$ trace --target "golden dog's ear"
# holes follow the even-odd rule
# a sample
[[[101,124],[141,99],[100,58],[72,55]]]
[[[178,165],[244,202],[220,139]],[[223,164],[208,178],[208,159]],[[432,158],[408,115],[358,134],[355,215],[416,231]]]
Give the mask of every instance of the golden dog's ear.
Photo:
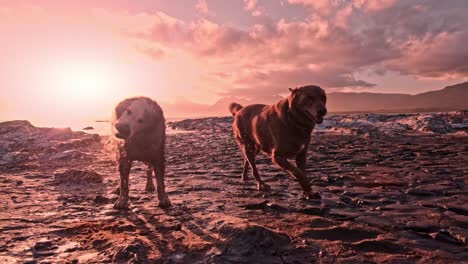
[[[115,111],[116,118],[120,118],[124,112],[131,104],[132,103],[137,99],[134,98],[128,98],[122,101],[116,106]]]

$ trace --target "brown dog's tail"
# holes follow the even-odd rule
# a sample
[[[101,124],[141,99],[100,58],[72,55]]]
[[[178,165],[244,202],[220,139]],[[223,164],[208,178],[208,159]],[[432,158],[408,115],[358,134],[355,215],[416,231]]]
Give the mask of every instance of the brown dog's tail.
[[[237,103],[234,102],[229,105],[229,110],[234,117],[238,111],[243,108],[243,106]]]

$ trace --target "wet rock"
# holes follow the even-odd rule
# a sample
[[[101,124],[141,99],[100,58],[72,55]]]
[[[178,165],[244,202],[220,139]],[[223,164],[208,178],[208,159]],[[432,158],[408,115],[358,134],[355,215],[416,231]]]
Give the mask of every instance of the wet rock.
[[[184,259],[185,259],[187,255],[183,253],[174,253],[167,258],[165,262],[167,264],[175,264],[184,263]]]
[[[337,241],[345,241],[354,242],[366,239],[377,238],[378,233],[369,230],[344,227],[334,227],[332,228],[326,229],[312,230],[306,231],[303,235],[310,238],[322,240]]]
[[[88,133],[77,138],[72,139],[61,142],[58,143],[54,145],[55,148],[59,150],[73,150],[79,148],[86,147],[92,144],[100,141],[100,139],[99,135],[95,134],[89,135]]]
[[[73,131],[70,129],[72,128],[45,128],[43,129],[44,133],[44,136],[49,140],[65,140],[69,139],[73,137]]]
[[[87,155],[77,150],[67,150],[53,155],[48,158],[50,160],[58,161],[62,160],[73,159],[78,159],[82,158],[86,156]]]
[[[329,208],[321,206],[310,206],[300,209],[298,209],[297,212],[300,213],[310,215],[317,215],[319,216],[327,214],[330,210]]]
[[[54,245],[51,241],[38,241],[40,242],[36,242],[32,249],[34,258],[46,257],[51,256],[55,254],[55,251],[58,247]]]
[[[103,204],[110,203],[111,200],[108,198],[102,195],[96,195],[93,201],[97,204]]]
[[[406,194],[420,196],[431,196],[435,195],[435,193],[430,191],[414,188],[410,188],[405,191]]]
[[[213,263],[257,263],[260,259],[262,263],[283,263],[281,256],[287,252],[291,241],[289,237],[283,234],[274,232],[261,226],[246,226],[239,228],[229,228],[221,230],[221,235],[226,239],[223,244],[223,248],[221,254],[217,255],[212,258]]]
[[[125,245],[119,247],[115,253],[112,258],[112,263],[144,263],[148,262],[147,256],[148,252],[147,246],[139,239],[135,239],[134,241]]]
[[[440,226],[438,223],[434,222],[430,222],[422,220],[418,221],[412,222],[408,222],[403,228],[407,230],[411,230],[416,232],[431,233],[440,230]]]
[[[66,171],[54,174],[54,183],[57,184],[66,184],[64,185],[74,184],[85,185],[95,183],[102,183],[103,181],[103,176],[100,174],[93,171],[71,170],[66,170]]]
[[[360,216],[356,218],[356,222],[363,223],[373,226],[385,229],[393,228],[399,225],[398,224],[398,223],[391,219],[391,218],[383,216],[367,216],[363,215],[365,216]]]
[[[352,244],[352,247],[356,250],[363,252],[379,252],[397,254],[403,254],[407,252],[407,251],[403,246],[384,240],[365,240]]]
[[[24,120],[14,120],[16,121],[11,121],[1,122],[0,125],[0,135],[14,132],[15,133],[24,133],[35,127],[28,121]]]
[[[169,122],[168,125],[170,128],[178,130],[188,130],[186,131],[195,130],[201,131],[220,132],[226,132],[232,129],[232,125],[233,117],[208,117],[210,118],[191,119],[187,119],[175,122]]]
[[[455,226],[453,226],[448,228],[447,233],[455,240],[463,244],[467,245],[468,237],[468,230],[466,229]]]
[[[462,237],[458,236],[458,235],[454,237],[452,234],[453,234],[453,232],[451,233],[446,230],[441,230],[441,231],[434,233],[433,232],[430,236],[436,240],[449,243],[456,244],[465,244],[465,242],[463,242],[463,239],[459,239]]]
[[[246,210],[268,210],[281,212],[285,212],[289,211],[288,209],[284,207],[277,204],[272,203],[268,201],[265,201],[260,203],[254,204],[249,204],[241,206],[243,208]]]
[[[0,166],[5,165],[12,165],[24,162],[29,160],[30,156],[29,153],[20,151],[13,151],[15,152],[10,152],[5,154],[0,157]]]

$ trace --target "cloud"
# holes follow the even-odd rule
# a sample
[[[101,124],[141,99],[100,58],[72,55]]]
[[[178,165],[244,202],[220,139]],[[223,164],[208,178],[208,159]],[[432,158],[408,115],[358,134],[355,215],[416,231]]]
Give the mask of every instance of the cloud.
[[[394,71],[419,78],[431,78],[468,77],[466,62],[468,57],[468,49],[465,44],[468,40],[468,18],[465,13],[464,0],[444,2],[433,0],[424,1],[366,0],[342,1],[338,0],[325,1],[321,0],[288,0],[290,5],[302,5],[308,8],[310,14],[306,19],[298,21],[274,20],[265,16],[250,27],[240,29],[204,18],[193,21],[184,21],[159,13],[155,14],[151,26],[143,29],[134,28],[133,36],[152,44],[177,49],[197,58],[208,66],[203,78],[219,85],[214,91],[223,94],[246,92],[253,94],[269,93],[278,93],[291,86],[306,84],[318,84],[330,89],[359,88],[374,87],[373,82],[355,77],[362,71],[383,73],[387,71]],[[244,8],[248,13],[262,8],[256,0],[244,0]],[[149,49],[147,54],[157,58],[159,53],[153,55]]]
[[[265,9],[260,6],[259,5],[257,0],[244,0],[244,9],[248,11],[252,16],[257,17],[263,16],[266,15]]]

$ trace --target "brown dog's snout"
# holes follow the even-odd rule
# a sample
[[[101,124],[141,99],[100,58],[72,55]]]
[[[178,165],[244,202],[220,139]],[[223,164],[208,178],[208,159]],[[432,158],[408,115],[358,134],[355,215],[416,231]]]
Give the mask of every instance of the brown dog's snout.
[[[324,106],[323,108],[319,109],[317,113],[318,115],[323,117],[324,116],[327,114],[327,110]]]
[[[117,123],[115,126],[115,127],[117,131],[116,136],[120,138],[127,138],[130,133],[130,128],[129,126],[125,124],[121,124]]]

